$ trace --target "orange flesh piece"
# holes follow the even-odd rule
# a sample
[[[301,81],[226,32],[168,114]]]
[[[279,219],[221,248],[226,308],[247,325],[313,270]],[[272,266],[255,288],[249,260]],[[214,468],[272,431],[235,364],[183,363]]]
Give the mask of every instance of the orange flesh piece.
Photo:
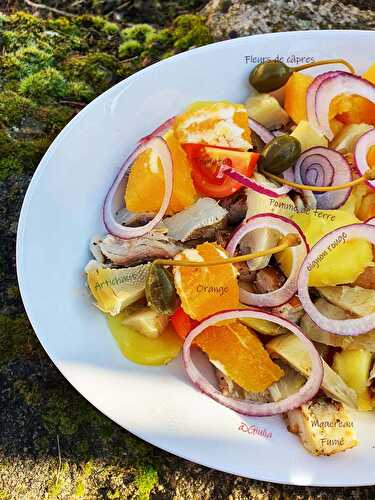
[[[237,272],[235,267],[231,263],[226,265],[203,267],[174,267],[173,271],[175,278],[176,290],[180,297],[183,309],[192,319],[201,320],[210,315],[225,309],[237,308],[239,303],[239,288],[237,280]],[[225,258],[226,252],[218,245],[214,243],[204,243],[197,246],[196,250],[200,255],[191,257],[182,251],[177,257],[177,261],[179,259],[198,260],[199,256],[206,261],[221,259]]]
[[[313,79],[311,76],[298,72],[294,72],[285,86],[285,93],[284,108],[293,121],[297,124],[303,120],[307,120],[306,103],[306,96],[307,90]]]
[[[174,125],[174,129],[177,139],[182,143],[199,143],[217,146],[235,148],[243,150],[247,150],[251,145],[251,135],[248,123],[248,116],[245,107],[240,104],[235,104],[225,101],[200,101],[192,104],[181,114],[176,119]],[[236,134],[239,129],[241,133],[237,136]],[[234,127],[237,131],[233,133]]]
[[[217,363],[217,367],[223,370],[225,374],[246,390],[250,392],[263,392],[272,384],[280,379],[284,373],[282,369],[272,361],[269,355],[256,335],[245,326],[236,321],[229,324],[209,327],[196,338],[196,344],[206,353],[213,364]]]
[[[135,212],[157,212],[161,205],[164,192],[164,174],[160,160],[157,161],[157,165],[150,161],[151,155],[150,150],[147,150],[136,159],[131,168],[125,194],[125,205],[128,210]],[[173,164],[173,189],[171,199],[166,213],[169,215],[179,212],[193,204],[198,197],[191,178],[191,166],[184,151],[173,134],[173,131],[169,130],[164,136],[172,154]]]

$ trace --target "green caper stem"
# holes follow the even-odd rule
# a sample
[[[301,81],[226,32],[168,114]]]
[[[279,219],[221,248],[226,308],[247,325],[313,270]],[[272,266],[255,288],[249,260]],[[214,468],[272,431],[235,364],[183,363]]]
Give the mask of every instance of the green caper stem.
[[[297,246],[302,242],[299,236],[293,233],[289,233],[280,240],[278,245],[269,249],[248,254],[218,260],[206,261],[174,260],[176,259],[156,259],[152,262],[152,266],[156,265],[184,267],[205,267],[235,263],[242,262],[281,252],[290,247]]]
[[[306,190],[316,192],[323,192],[336,191],[351,188],[366,181],[371,180],[375,178],[375,167],[365,172],[362,176],[356,179],[349,182],[338,185],[330,186],[315,186],[300,184],[285,179],[268,172],[262,169],[259,170],[263,175],[271,180],[278,182],[280,184],[286,185],[293,188],[301,190]]]
[[[324,65],[337,64],[341,64],[347,67],[352,74],[355,74],[355,70],[353,66],[350,63],[343,59],[330,59],[326,60],[322,60],[298,66],[293,67],[289,68],[294,71],[299,71],[313,67]]]

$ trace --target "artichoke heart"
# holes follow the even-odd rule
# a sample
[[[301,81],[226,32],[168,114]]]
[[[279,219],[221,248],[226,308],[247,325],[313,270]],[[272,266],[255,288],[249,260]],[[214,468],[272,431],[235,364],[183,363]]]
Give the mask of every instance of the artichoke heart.
[[[336,335],[322,329],[314,323],[308,314],[305,314],[301,320],[301,327],[305,334],[312,340],[328,346],[339,347],[346,350],[359,349],[365,349],[375,354],[375,330],[372,330],[365,334],[354,336],[340,335]],[[350,314],[342,309],[330,303],[325,298],[319,298],[315,303],[315,305],[320,312],[329,319],[339,320],[343,320],[351,318]]]
[[[332,286],[330,287],[319,287],[318,290],[321,295],[332,304],[354,315],[362,317],[375,313],[375,290],[367,289],[357,286],[352,287],[348,286]]]
[[[311,362],[308,354],[299,338],[292,334],[287,334],[276,337],[267,343],[266,347],[272,357],[278,356],[291,365],[293,368],[306,377],[308,377],[311,371]],[[347,385],[339,375],[323,360],[324,375],[321,387],[328,396],[337,401],[345,404],[353,408],[357,408],[357,395],[355,391]]]
[[[91,262],[86,266],[87,282],[91,292],[96,301],[96,305],[100,310],[113,316],[118,314],[127,306],[135,302],[144,296],[146,279],[150,264],[140,265],[133,267],[118,269],[113,269],[102,266],[95,262]]]

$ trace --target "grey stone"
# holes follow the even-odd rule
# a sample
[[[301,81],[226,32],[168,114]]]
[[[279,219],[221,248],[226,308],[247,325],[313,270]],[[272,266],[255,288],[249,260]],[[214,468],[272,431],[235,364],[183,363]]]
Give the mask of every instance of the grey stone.
[[[311,0],[306,2],[298,0],[269,0],[265,1],[253,0],[212,0],[203,8],[202,13],[207,16],[207,22],[214,36],[218,40],[259,33],[296,30],[325,29],[375,29],[375,2],[371,0],[367,2],[340,2],[333,0]]]

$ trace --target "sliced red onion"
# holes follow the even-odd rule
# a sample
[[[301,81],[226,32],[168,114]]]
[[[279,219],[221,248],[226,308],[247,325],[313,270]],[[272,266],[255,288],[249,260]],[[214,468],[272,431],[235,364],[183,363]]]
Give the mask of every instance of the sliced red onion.
[[[375,225],[363,223],[361,224],[354,224],[342,227],[331,232],[318,241],[307,255],[300,269],[298,280],[298,296],[306,312],[315,323],[322,329],[338,335],[358,335],[366,333],[375,328],[375,313],[369,315],[365,317],[353,319],[337,320],[330,319],[325,316],[316,308],[309,295],[308,281],[310,272],[318,258],[324,257],[325,253],[330,251],[343,241],[349,241],[355,239],[364,239],[375,245]],[[353,255],[354,260],[356,255]]]
[[[139,144],[143,144],[148,142],[151,138],[158,136],[163,136],[173,125],[173,124],[176,117],[175,115],[164,122],[152,132],[148,135],[144,137],[141,138],[138,142]]]
[[[370,224],[375,226],[375,217],[373,217],[368,219],[364,222],[367,224]]]
[[[340,73],[324,79],[319,86],[316,93],[315,102],[315,110],[320,132],[330,140],[334,139],[334,134],[330,127],[329,112],[330,104],[335,97],[342,94],[357,95],[367,99],[375,104],[375,85],[368,81],[358,76],[344,72],[340,72]]]
[[[218,177],[226,175],[246,187],[266,196],[273,198],[284,196],[292,189],[288,186],[282,186],[278,188],[273,188],[271,189],[260,184],[259,184],[252,179],[244,175],[232,168],[226,165],[220,166]]]
[[[306,102],[307,116],[309,124],[316,130],[320,132],[320,126],[316,111],[316,98],[317,92],[321,84],[327,79],[338,75],[343,73],[346,74],[345,72],[341,71],[328,71],[316,77],[313,81],[308,88],[306,96]]]
[[[352,180],[352,172],[350,166],[344,157],[337,151],[324,147],[314,147],[305,151],[299,158],[294,167],[295,181],[300,184],[315,186],[331,186],[343,184]],[[343,205],[349,196],[352,188],[346,188],[338,191],[324,192],[321,193],[309,191],[316,197],[318,209],[336,209]]]
[[[273,229],[279,232],[284,236],[290,233],[296,234],[301,237],[303,243],[290,249],[292,253],[293,262],[290,274],[283,286],[277,290],[272,292],[261,294],[252,293],[240,287],[240,301],[246,304],[261,307],[276,307],[287,303],[295,294],[297,290],[297,282],[299,269],[309,249],[309,248],[303,233],[297,224],[285,217],[271,213],[269,214],[260,214],[252,217],[239,226],[237,230],[233,235],[226,248],[230,255],[234,255],[237,247],[243,237],[253,230],[262,228],[269,229]]]
[[[283,172],[283,178],[289,181],[294,182],[295,182],[294,167],[292,166]]]
[[[184,342],[183,349],[183,359],[187,375],[199,390],[219,403],[241,414],[260,417],[280,414],[299,407],[314,397],[320,388],[323,378],[323,368],[322,361],[319,354],[313,344],[296,325],[285,319],[277,315],[257,310],[249,309],[238,309],[218,313],[204,320],[189,333]],[[294,394],[280,401],[269,403],[256,403],[249,400],[241,400],[225,396],[210,383],[199,371],[194,364],[191,357],[191,347],[195,338],[207,328],[216,324],[221,321],[235,319],[242,317],[249,318],[253,318],[271,321],[287,329],[297,336],[304,345],[311,359],[311,371],[310,376],[305,384]]]
[[[367,161],[367,156],[369,151],[372,146],[375,146],[375,127],[361,136],[357,142],[355,148],[354,154],[356,167],[361,175],[364,175],[366,171],[370,168]],[[369,181],[371,180],[365,182],[372,188],[375,189],[375,180]]]
[[[275,138],[275,135],[266,128],[261,124],[255,120],[251,118],[248,119],[250,129],[256,133],[265,144],[266,144]]]
[[[146,143],[140,144],[135,150],[127,159],[121,168],[106,196],[103,208],[103,218],[105,226],[109,233],[119,238],[125,239],[129,239],[142,236],[153,229],[160,221],[166,212],[172,195],[173,179],[173,166],[172,157],[168,146],[165,140],[160,137],[153,137]],[[128,169],[140,154],[148,149],[150,149],[160,158],[164,174],[164,180],[165,188],[163,198],[160,209],[154,217],[145,225],[138,227],[125,227],[116,220],[116,214],[124,206],[124,195],[126,183],[126,174]]]

